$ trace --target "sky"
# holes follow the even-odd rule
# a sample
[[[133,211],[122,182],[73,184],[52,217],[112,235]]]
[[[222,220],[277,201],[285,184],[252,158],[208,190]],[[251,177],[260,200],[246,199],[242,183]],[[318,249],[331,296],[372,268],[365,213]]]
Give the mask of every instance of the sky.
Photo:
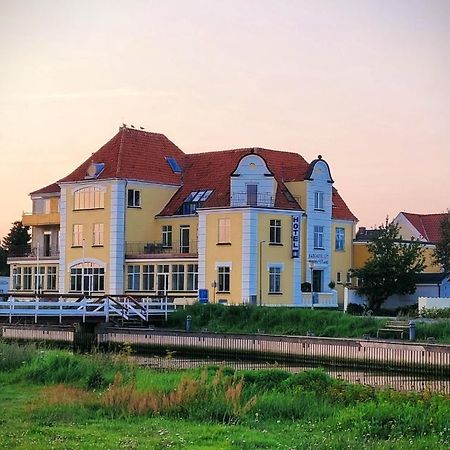
[[[0,0],[0,150],[1,178],[0,237],[6,235],[12,223],[32,208],[28,194],[65,176],[112,137],[123,122],[164,134],[187,153],[246,147],[263,147],[300,153],[309,162],[321,154],[330,165],[336,188],[359,220],[359,226],[374,227],[404,211],[420,213],[440,213],[450,208],[450,1],[444,0],[320,0],[312,1],[266,0],[220,0],[100,1]]]

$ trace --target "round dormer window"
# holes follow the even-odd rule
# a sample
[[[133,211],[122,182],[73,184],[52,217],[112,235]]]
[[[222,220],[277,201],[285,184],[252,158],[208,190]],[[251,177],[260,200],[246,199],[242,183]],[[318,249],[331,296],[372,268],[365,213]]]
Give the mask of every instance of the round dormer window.
[[[252,162],[250,163],[249,164],[249,168],[252,170],[256,169],[256,163]]]

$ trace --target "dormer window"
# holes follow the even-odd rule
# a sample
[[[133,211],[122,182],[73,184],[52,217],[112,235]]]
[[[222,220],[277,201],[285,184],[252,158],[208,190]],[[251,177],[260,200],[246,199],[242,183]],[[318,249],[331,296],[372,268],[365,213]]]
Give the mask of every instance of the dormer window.
[[[197,209],[201,207],[205,201],[209,198],[213,191],[214,190],[202,190],[198,191],[192,191],[186,198],[182,205],[177,214],[182,215],[191,215],[195,214]]]
[[[166,160],[173,172],[178,174],[183,172],[179,164],[175,158],[173,157],[166,157]]]

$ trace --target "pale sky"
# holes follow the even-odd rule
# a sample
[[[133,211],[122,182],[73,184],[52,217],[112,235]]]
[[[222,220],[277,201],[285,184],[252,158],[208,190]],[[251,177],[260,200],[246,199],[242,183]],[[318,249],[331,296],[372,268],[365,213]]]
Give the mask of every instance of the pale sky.
[[[336,188],[360,221],[359,226],[373,227],[382,223],[387,215],[392,218],[400,211],[431,213],[444,212],[450,205],[450,0],[424,0],[240,1],[224,0],[96,1],[0,0],[0,111],[1,199],[0,238],[7,233],[13,221],[32,208],[28,193],[62,178],[114,135],[122,122],[163,133],[186,153],[255,146],[297,152],[310,161],[321,153],[330,165]]]

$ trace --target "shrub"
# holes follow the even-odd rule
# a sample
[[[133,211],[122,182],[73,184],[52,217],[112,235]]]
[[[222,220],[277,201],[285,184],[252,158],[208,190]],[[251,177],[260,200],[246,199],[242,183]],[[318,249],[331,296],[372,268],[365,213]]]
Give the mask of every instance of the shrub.
[[[16,343],[12,342],[6,342],[0,339],[0,371],[10,371],[16,369],[29,362],[39,354],[39,351],[36,345],[31,343],[21,344]]]

